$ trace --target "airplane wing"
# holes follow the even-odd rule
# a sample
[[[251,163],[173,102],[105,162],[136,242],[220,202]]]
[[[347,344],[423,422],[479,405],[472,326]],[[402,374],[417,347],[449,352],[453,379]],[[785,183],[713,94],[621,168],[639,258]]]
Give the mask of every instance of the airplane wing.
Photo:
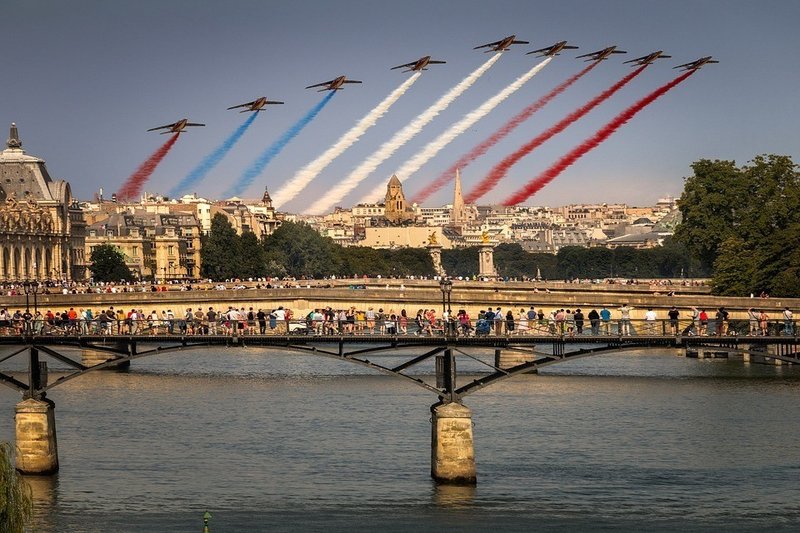
[[[205,126],[205,124],[197,123],[187,123],[186,126]]]
[[[650,56],[644,56],[637,58],[622,62],[624,63],[622,64],[632,63],[640,61],[642,61],[648,58]]]
[[[284,102],[282,101],[271,101],[267,100],[266,103],[267,104],[284,104]]]
[[[495,41],[497,42],[488,43],[483,45],[477,46],[473,48],[475,50],[488,47],[497,46],[502,41]]]
[[[172,123],[166,125],[149,129],[146,131],[156,131],[161,129],[172,128],[175,124],[176,123]]]
[[[599,53],[598,52],[594,52],[592,53],[585,54],[577,56],[575,57],[577,58],[581,58],[595,56]]]
[[[531,44],[527,41],[517,40],[514,40],[510,43],[513,44]]]
[[[610,53],[615,54],[625,54],[628,52],[626,51],[618,50],[614,50]]]
[[[252,105],[256,102],[254,101],[252,102],[245,103],[243,104],[237,105],[227,108],[227,110],[229,110],[243,107],[247,107]]]
[[[552,50],[554,48],[552,47],[547,47],[529,52],[525,54],[528,55],[536,53],[548,52]]]
[[[445,61],[430,60],[429,59],[428,64],[444,64],[447,62]]]
[[[673,69],[683,68],[684,67],[689,68],[695,65],[697,63],[695,62],[690,62],[685,64],[674,66]]]
[[[363,83],[362,81],[354,80],[346,80],[342,83],[359,83],[357,84]]]
[[[313,85],[306,87],[306,89],[311,88],[313,88],[327,86],[333,83],[334,79],[329,81]]]
[[[416,63],[417,62],[412,62],[407,64],[396,66],[397,67],[393,67],[389,70],[393,70],[402,68],[406,68],[414,66]]]

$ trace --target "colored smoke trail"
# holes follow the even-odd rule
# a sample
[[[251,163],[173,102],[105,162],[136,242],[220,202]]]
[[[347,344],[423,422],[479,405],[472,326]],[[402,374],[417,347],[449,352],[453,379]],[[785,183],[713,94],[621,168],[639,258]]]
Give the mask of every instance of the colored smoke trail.
[[[179,133],[174,133],[166,142],[138,167],[134,173],[129,177],[117,192],[117,197],[121,200],[134,199],[140,195],[143,185],[155,170],[158,165],[171,149],[178,139]]]
[[[629,121],[640,111],[693,74],[696,70],[690,70],[654,91],[631,106],[618,115],[592,136],[560,159],[548,169],[504,201],[503,206],[512,206],[521,203],[537,192],[584,155],[595,148],[609,137],[618,129]]]
[[[411,76],[366,115],[347,132],[332,146],[322,154],[295,174],[292,179],[279,190],[273,197],[274,205],[279,208],[292,199],[298,194],[325,168],[352,145],[389,110],[392,105],[418,80],[422,72],[416,72]]]
[[[268,147],[243,173],[237,182],[230,187],[224,194],[224,197],[240,196],[263,171],[266,167],[303,129],[307,125],[311,122],[328,103],[336,93],[336,91],[330,91],[322,100],[313,107],[293,125],[279,138]]]
[[[489,174],[470,191],[465,197],[465,203],[474,203],[493,188],[507,173],[509,169],[521,159],[529,154],[539,146],[584,116],[601,103],[607,99],[641,73],[648,65],[643,65],[632,72],[603,92],[530,141],[508,156],[490,170]]]
[[[503,101],[519,89],[551,61],[553,57],[547,57],[504,89],[458,121],[432,141],[420,152],[402,166],[396,173],[400,181],[405,181],[448,144],[485,116]],[[368,195],[363,198],[362,203],[369,203],[380,197],[385,189],[385,185],[379,185]]]
[[[430,184],[423,190],[413,197],[412,202],[420,204],[425,201],[434,193],[452,180],[457,169],[462,170],[479,157],[483,155],[491,148],[503,139],[521,124],[546,105],[553,99],[564,91],[599,64],[599,62],[593,62],[582,70],[568,79],[532,104],[525,108],[489,137],[473,148],[439,176],[435,181]]]
[[[338,184],[322,198],[311,206],[309,213],[316,214],[325,213],[338,203],[362,181],[378,168],[381,164],[415,136],[430,122],[450,105],[457,98],[470,87],[500,58],[501,54],[497,53],[492,56],[488,60],[446,93],[386,142],[355,169],[350,174],[346,179]]]
[[[169,196],[174,198],[186,190],[191,186],[200,181],[215,167],[240,139],[254,121],[258,114],[257,112],[253,112],[224,142],[206,157],[185,177],[170,191]]]

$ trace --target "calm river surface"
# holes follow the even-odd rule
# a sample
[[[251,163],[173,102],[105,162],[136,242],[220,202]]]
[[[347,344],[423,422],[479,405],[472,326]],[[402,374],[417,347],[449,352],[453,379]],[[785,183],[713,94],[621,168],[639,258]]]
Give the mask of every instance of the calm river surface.
[[[537,375],[520,376],[476,393],[464,401],[473,411],[478,482],[475,488],[435,487],[430,478],[430,406],[437,398],[412,384],[329,359],[285,354],[261,349],[166,353],[134,362],[131,373],[95,373],[72,381],[50,392],[55,402],[61,469],[57,477],[32,479],[37,503],[37,532],[201,532],[203,511],[212,511],[211,531],[353,531],[710,530],[800,530],[800,368],[685,359],[667,351],[604,355],[552,366]],[[20,395],[4,387],[0,391],[0,440],[13,440],[13,407]],[[478,372],[479,364],[459,359],[460,370]],[[432,365],[417,370],[431,381]],[[374,356],[386,365],[400,358]]]

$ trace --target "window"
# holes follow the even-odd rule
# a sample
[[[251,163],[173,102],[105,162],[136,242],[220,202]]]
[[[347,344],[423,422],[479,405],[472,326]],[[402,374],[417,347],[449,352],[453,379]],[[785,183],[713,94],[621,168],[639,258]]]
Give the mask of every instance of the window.
[[[139,256],[139,250],[138,246],[133,246],[132,249],[132,256],[136,258],[137,257]]]
[[[174,246],[170,245],[169,247],[168,245],[168,255],[170,256],[174,256]]]

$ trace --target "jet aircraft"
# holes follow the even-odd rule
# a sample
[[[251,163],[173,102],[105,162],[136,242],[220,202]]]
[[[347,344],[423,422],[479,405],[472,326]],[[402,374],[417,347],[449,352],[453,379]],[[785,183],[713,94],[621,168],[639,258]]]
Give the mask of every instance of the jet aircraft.
[[[562,50],[569,49],[578,49],[578,47],[576,46],[567,45],[567,41],[560,41],[551,46],[529,52],[526,55],[537,53],[539,57],[559,55]]]
[[[264,110],[265,105],[278,104],[284,104],[284,102],[278,101],[270,101],[265,98],[267,97],[260,97],[256,99],[256,100],[227,108],[229,110],[240,108],[248,108],[243,110],[239,113],[250,112],[258,112]]]
[[[408,69],[402,72],[405,72],[428,70],[426,67],[432,64],[442,64],[447,63],[444,61],[432,60],[430,56],[424,56],[416,61],[406,64],[393,67],[389,70],[393,70],[402,68],[406,68]]]
[[[716,63],[720,62],[712,59],[712,56],[707,56],[694,61],[673,67],[674,68],[682,68],[685,70],[694,70],[698,69],[707,64]]]
[[[341,76],[329,81],[313,85],[306,87],[306,89],[320,87],[325,87],[317,92],[320,92],[330,90],[334,91],[343,89],[342,84],[362,83],[362,81],[353,80],[349,80],[344,76]]]
[[[474,47],[475,50],[483,48],[491,48],[484,52],[489,52],[493,51],[498,52],[506,51],[512,44],[529,44],[529,41],[515,40],[515,35],[512,35],[498,41]]]
[[[663,51],[660,50],[641,57],[626,61],[623,63],[634,63],[637,65],[647,65],[651,64],[656,60],[660,58],[670,58],[673,56],[663,54]]]
[[[618,50],[617,51],[616,46],[611,46],[601,50],[587,54],[576,56],[576,58],[582,58],[587,57],[586,61],[601,61],[606,59],[612,54],[622,54],[627,53],[626,51]]]
[[[191,123],[187,121],[189,120],[185,118],[173,123],[158,127],[149,129],[146,131],[155,131],[163,129],[167,129],[168,131],[161,132],[162,134],[173,133],[181,133],[185,131],[185,127],[190,126],[205,126],[205,124],[195,123]]]

